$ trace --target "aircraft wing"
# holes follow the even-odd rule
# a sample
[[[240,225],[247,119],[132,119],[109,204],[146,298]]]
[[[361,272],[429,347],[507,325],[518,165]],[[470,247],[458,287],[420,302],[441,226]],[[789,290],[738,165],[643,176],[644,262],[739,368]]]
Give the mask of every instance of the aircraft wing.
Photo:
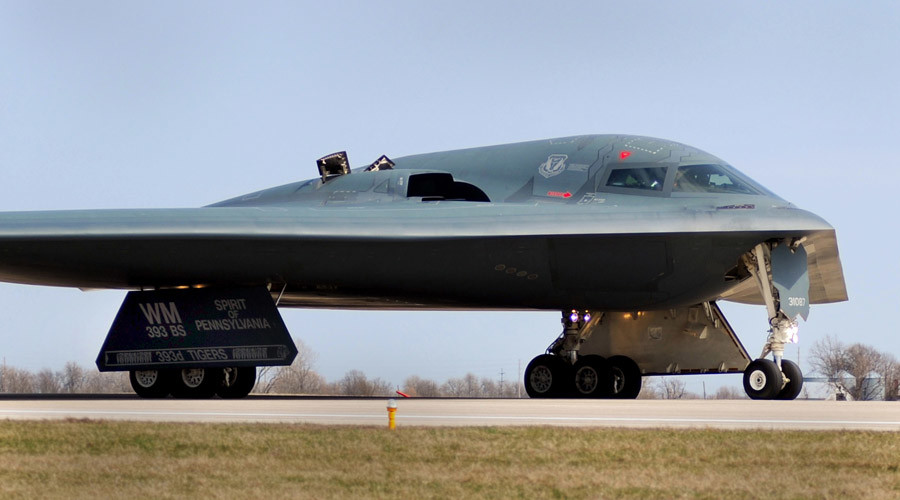
[[[646,208],[625,211],[569,205],[503,204],[456,202],[415,202],[398,206],[322,207],[230,207],[140,210],[103,210],[0,213],[0,280],[44,285],[127,289],[198,285],[248,285],[285,283],[308,292],[287,305],[345,307],[357,305],[352,296],[383,297],[386,305],[402,304],[411,307],[552,308],[583,292],[595,278],[599,289],[616,280],[647,274],[648,285],[629,285],[629,290],[603,290],[611,299],[597,299],[613,307],[641,292],[633,287],[652,286],[656,274],[668,272],[681,247],[704,236],[710,245],[731,245],[734,259],[760,241],[790,235],[809,235],[814,243],[816,301],[838,300],[844,290],[832,227],[815,215],[799,209],[658,211]],[[650,304],[674,300],[694,303],[705,297],[678,297],[675,288],[647,295]],[[515,276],[525,271],[524,280],[505,282],[499,276],[516,267]],[[727,299],[753,301],[752,295],[736,293]],[[643,270],[642,254],[658,262]],[[366,302],[366,307],[381,307],[377,298]],[[332,297],[322,303],[316,296]],[[621,274],[630,267],[635,273]]]

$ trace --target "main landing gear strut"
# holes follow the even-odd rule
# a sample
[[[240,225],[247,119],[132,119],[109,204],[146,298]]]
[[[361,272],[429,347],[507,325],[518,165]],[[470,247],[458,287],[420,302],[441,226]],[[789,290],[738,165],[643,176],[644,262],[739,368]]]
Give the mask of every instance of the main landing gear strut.
[[[743,383],[746,394],[752,399],[766,399],[793,400],[801,393],[803,382],[803,375],[798,365],[792,361],[783,358],[786,344],[796,337],[797,325],[783,310],[779,292],[772,279],[771,270],[771,259],[772,247],[766,243],[755,246],[752,255],[745,256],[745,264],[750,273],[756,278],[767,308],[770,328],[766,343],[759,358],[751,362],[744,371]],[[789,242],[785,240],[779,244],[790,245],[792,253],[799,247],[801,242]],[[773,359],[766,359],[770,353]]]
[[[563,333],[551,345],[545,354],[536,357],[527,366],[524,376],[525,391],[532,398],[559,398],[563,397],[636,399],[641,387],[641,373],[637,364],[630,358],[618,355],[607,358],[597,355],[579,355],[579,349],[586,339],[591,335],[593,323],[601,319],[603,313],[593,318],[589,310],[571,310],[562,312]]]

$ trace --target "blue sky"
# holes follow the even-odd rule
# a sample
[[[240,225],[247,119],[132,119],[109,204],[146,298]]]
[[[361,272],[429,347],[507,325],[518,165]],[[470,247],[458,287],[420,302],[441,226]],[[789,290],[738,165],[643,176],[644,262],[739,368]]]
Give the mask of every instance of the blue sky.
[[[786,199],[825,218],[836,227],[851,302],[814,307],[807,323],[801,326],[801,350],[823,335],[864,342],[900,356],[894,317],[898,292],[898,157],[900,102],[900,5],[895,2],[581,2],[554,4],[547,2],[306,2],[38,2],[0,1],[0,210],[200,206],[254,190],[316,176],[314,158],[345,149],[356,166],[376,158],[587,133],[629,133],[662,137],[690,144],[720,156]],[[512,376],[559,333],[558,313],[376,312],[285,310],[283,314],[292,333],[319,354],[317,369],[331,380],[354,368],[399,384],[411,373],[442,380],[470,372],[489,377]],[[68,360],[91,364],[124,294],[0,284],[0,352],[9,364],[30,368],[59,368]],[[724,310],[751,354],[757,356],[766,335],[765,308],[724,304]]]

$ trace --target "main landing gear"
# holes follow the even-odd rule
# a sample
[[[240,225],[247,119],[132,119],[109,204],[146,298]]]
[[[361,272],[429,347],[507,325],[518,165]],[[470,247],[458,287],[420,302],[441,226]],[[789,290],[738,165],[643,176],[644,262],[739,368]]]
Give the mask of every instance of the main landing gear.
[[[525,369],[524,382],[526,393],[532,398],[559,398],[566,397],[635,399],[641,389],[641,372],[637,364],[630,358],[618,355],[607,358],[597,355],[588,355],[580,356],[578,352],[583,342],[590,336],[592,320],[597,322],[600,318],[592,318],[589,311],[572,310],[563,314],[562,321],[564,328],[562,335],[548,348],[548,352],[533,359]]]
[[[216,395],[224,399],[233,399],[245,397],[249,394],[256,382],[256,367],[231,367],[227,368],[192,368],[157,370],[136,370],[130,372],[130,381],[133,389],[142,398],[163,398],[171,394],[174,398],[191,399],[206,399]]]

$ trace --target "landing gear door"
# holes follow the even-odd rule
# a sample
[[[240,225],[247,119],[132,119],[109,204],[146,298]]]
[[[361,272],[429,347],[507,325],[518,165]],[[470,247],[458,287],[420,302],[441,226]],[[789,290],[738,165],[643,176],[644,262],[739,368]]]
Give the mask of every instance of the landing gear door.
[[[788,244],[780,244],[771,251],[771,257],[772,279],[774,287],[778,290],[780,301],[780,308],[788,318],[793,319],[798,315],[802,316],[805,321],[809,313],[809,288],[810,284],[808,272],[807,253],[801,244],[792,250]]]
[[[161,290],[128,293],[114,321],[96,361],[99,371],[149,370],[170,368],[241,367],[281,365],[290,365],[297,354],[297,350],[269,293],[264,287],[250,288],[218,288]]]
[[[686,308],[658,311],[648,311],[628,313],[605,313],[600,320],[592,325],[595,330],[581,348],[580,354],[598,354],[607,358],[614,355],[623,355],[635,360],[644,375],[741,373],[750,361],[750,357],[716,304],[709,303]]]

